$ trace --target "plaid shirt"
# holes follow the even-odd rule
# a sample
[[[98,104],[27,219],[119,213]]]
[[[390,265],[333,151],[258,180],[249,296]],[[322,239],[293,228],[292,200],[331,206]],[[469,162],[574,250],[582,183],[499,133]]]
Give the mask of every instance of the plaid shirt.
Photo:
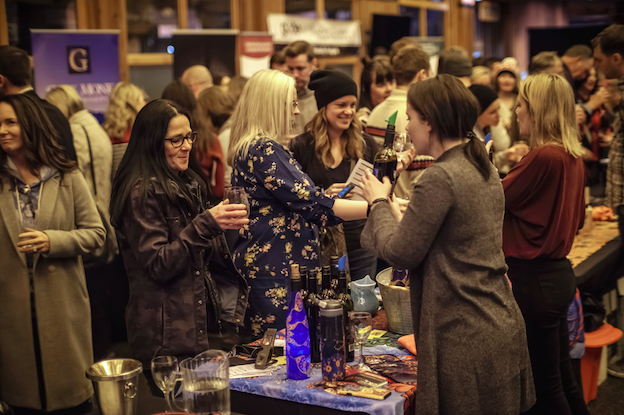
[[[606,204],[614,210],[619,206],[624,204],[624,95],[616,111],[616,116],[613,128],[614,136],[609,153],[609,162],[607,172],[607,180],[606,191],[607,199]],[[620,90],[624,92],[624,78],[621,78],[618,85]]]

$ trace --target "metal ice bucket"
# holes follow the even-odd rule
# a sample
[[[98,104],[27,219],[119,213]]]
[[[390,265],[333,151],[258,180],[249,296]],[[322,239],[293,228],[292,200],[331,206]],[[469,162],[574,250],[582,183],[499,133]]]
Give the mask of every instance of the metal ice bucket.
[[[392,278],[392,268],[387,268],[377,274],[376,279],[379,286],[385,311],[389,326],[390,331],[401,334],[413,334],[413,329],[411,308],[410,289],[407,287],[390,286],[390,282]]]
[[[86,376],[93,382],[97,404],[102,415],[134,415],[137,411],[137,397],[139,375],[142,373],[142,365],[139,361],[131,359],[111,359],[97,362],[86,370]]]

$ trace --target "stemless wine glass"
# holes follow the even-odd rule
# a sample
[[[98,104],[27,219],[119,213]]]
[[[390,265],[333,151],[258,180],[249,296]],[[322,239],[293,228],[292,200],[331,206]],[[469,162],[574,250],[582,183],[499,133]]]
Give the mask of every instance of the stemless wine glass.
[[[366,312],[353,312],[351,315],[351,328],[355,341],[359,346],[360,356],[360,360],[357,366],[359,371],[370,371],[370,368],[365,364],[363,356],[363,344],[369,336],[372,330],[372,317],[370,313]]]
[[[247,212],[249,215],[250,206],[247,193],[246,193],[244,188],[239,186],[232,186],[226,188],[224,194],[224,200],[228,199],[230,204],[245,204]]]
[[[169,381],[172,375],[173,375],[179,370],[177,358],[173,356],[155,356],[151,362],[151,371],[153,379],[156,384],[166,397],[169,391]]]

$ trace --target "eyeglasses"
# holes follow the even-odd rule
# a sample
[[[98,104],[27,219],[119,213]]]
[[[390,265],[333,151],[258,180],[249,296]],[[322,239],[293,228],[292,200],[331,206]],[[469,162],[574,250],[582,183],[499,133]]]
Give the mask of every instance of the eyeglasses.
[[[197,140],[197,132],[190,132],[189,134],[183,137],[181,136],[177,136],[172,138],[166,139],[164,140],[166,141],[170,141],[172,146],[176,148],[183,146],[184,140],[188,140],[189,143],[192,144]]]
[[[294,100],[296,101],[293,101],[292,106],[293,104],[293,110],[297,108],[298,106],[298,101]]]

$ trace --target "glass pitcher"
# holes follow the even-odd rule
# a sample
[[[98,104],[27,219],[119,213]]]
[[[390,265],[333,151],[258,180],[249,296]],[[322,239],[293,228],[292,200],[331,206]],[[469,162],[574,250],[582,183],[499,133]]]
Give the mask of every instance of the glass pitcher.
[[[364,278],[350,283],[351,295],[354,305],[354,311],[359,312],[368,312],[374,317],[377,313],[379,306],[379,302],[374,290],[376,283],[368,275]]]
[[[209,415],[213,414],[230,415],[229,361],[226,353],[219,350],[208,350],[192,358],[185,359],[179,364],[180,370],[171,376],[168,391],[166,397],[168,405],[171,411],[182,411],[199,415]],[[178,407],[174,399],[175,384],[180,381],[183,401],[183,408]]]

